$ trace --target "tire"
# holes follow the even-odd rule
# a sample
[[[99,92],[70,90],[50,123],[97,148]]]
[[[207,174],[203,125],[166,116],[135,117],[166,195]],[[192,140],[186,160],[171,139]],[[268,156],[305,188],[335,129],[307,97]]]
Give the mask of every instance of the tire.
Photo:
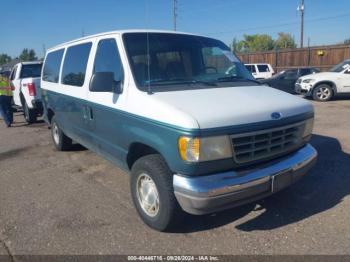
[[[51,133],[52,139],[56,149],[59,151],[66,151],[70,149],[72,145],[72,139],[71,139],[65,135],[61,129],[59,127],[55,118],[55,116],[54,115],[51,121]]]
[[[334,94],[333,90],[330,85],[325,84],[321,84],[321,85],[315,87],[312,93],[313,95],[313,99],[317,101],[325,102],[330,100],[332,99]]]
[[[174,194],[173,183],[173,175],[163,158],[157,154],[151,154],[143,157],[137,160],[132,167],[130,185],[133,202],[142,220],[150,227],[158,231],[167,231],[174,228],[182,220],[184,213],[178,203]],[[145,199],[142,193],[146,190],[148,199]]]
[[[37,117],[36,110],[34,109],[30,109],[25,101],[22,101],[23,112],[24,114],[25,121],[29,124],[35,123],[37,121]]]

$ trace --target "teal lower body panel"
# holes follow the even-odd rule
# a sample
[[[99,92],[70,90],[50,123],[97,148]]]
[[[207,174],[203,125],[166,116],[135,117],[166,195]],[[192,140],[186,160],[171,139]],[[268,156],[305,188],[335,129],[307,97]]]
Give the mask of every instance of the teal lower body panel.
[[[299,115],[279,121],[270,121],[266,122],[242,125],[223,127],[212,129],[188,129],[172,125],[143,117],[120,110],[55,92],[46,90],[42,90],[44,108],[47,120],[47,113],[49,109],[53,111],[61,128],[67,136],[116,164],[124,169],[128,169],[127,160],[129,149],[135,144],[142,144],[152,148],[157,152],[163,156],[172,172],[186,176],[193,176],[204,175],[219,172],[223,172],[237,168],[237,164],[231,159],[218,160],[194,164],[183,161],[180,157],[178,149],[178,139],[182,136],[190,136],[195,137],[225,135],[229,135],[242,132],[247,132],[281,126],[302,121],[313,116],[312,112],[307,114]],[[140,104],[140,107],[146,107],[149,105]]]

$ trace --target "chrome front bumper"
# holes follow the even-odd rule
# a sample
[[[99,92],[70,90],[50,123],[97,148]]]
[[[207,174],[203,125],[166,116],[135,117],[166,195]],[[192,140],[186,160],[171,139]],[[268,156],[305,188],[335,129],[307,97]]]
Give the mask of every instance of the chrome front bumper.
[[[296,83],[295,86],[295,90],[294,88],[295,93],[300,94],[306,96],[307,96],[311,95],[312,85],[310,85],[307,87],[306,87],[303,85],[299,83]]]
[[[192,177],[187,177],[176,174],[173,181],[175,195],[182,209],[188,213],[197,215],[215,212],[258,200],[289,186],[305,175],[315,163],[317,158],[317,151],[309,144],[278,162],[251,170],[238,172],[232,171],[204,176]]]

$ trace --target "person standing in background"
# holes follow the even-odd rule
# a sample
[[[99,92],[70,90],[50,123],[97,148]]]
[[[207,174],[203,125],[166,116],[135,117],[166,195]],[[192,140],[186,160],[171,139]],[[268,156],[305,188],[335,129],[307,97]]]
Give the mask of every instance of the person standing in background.
[[[12,98],[13,95],[12,92],[8,78],[4,76],[0,75],[0,114],[2,117],[7,127],[11,127],[11,125],[13,122]]]

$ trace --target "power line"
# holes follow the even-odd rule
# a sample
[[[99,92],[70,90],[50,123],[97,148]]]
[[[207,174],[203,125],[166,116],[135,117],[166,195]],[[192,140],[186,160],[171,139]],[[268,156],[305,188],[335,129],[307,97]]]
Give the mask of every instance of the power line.
[[[242,32],[255,30],[260,29],[275,28],[283,26],[296,25],[300,23],[298,22],[292,22],[288,23],[285,23],[270,25],[254,27],[247,28],[243,29],[235,30],[219,31],[213,32],[209,32],[206,34],[213,34],[232,33],[237,33]],[[324,21],[328,20],[341,18],[350,16],[350,13],[343,13],[345,14],[335,15],[337,16],[319,17],[320,18],[308,19],[304,21],[310,23],[313,22],[320,21]]]

